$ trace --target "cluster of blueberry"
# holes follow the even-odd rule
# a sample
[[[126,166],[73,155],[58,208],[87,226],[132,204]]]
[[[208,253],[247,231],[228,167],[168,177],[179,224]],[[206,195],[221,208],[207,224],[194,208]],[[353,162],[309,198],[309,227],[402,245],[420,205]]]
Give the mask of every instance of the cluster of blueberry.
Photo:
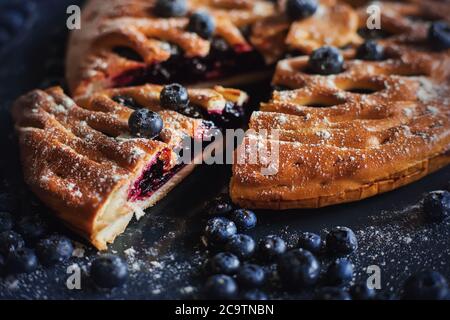
[[[9,205],[14,203],[15,197],[7,192],[0,195],[1,200],[0,225],[0,275],[28,273],[32,272],[38,268],[38,262],[45,266],[53,266],[60,262],[66,261],[72,256],[73,248],[72,242],[67,237],[56,234],[52,234],[50,225],[38,214],[25,215],[15,220],[15,208]]]
[[[346,292],[338,287],[349,283],[353,277],[353,265],[347,257],[342,257],[350,254],[357,249],[357,240],[353,231],[345,227],[336,227],[328,233],[324,242],[320,235],[307,232],[300,234],[297,248],[288,250],[287,244],[281,237],[274,235],[265,236],[257,245],[253,238],[248,235],[237,233],[246,231],[255,227],[257,220],[255,213],[245,209],[236,209],[223,197],[219,197],[210,203],[207,208],[207,214],[213,217],[208,220],[202,240],[209,250],[214,252],[221,251],[213,256],[207,264],[207,272],[211,275],[207,281],[204,289],[205,297],[220,299],[238,298],[238,286],[244,290],[241,294],[241,298],[251,300],[264,300],[268,297],[260,288],[267,284],[266,268],[254,263],[242,262],[251,259],[266,264],[277,263],[277,275],[286,289],[297,289],[311,286],[318,283],[322,265],[316,257],[325,253],[338,257],[328,268],[326,275],[326,283],[337,287],[332,288],[326,287],[318,291],[317,298],[337,298],[341,299],[350,298]],[[372,297],[375,293],[366,286],[354,286],[354,298]]]
[[[0,277],[4,276],[31,273],[37,269],[40,264],[46,267],[51,267],[69,260],[72,256],[74,248],[71,240],[65,236],[55,233],[51,225],[45,218],[37,214],[33,214],[21,216],[17,219],[18,202],[17,197],[10,193],[1,191],[0,196]],[[92,280],[98,287],[105,288],[111,288],[122,285],[126,281],[128,274],[128,268],[126,263],[119,257],[112,255],[103,255],[98,257],[93,261],[90,272]]]
[[[244,232],[255,227],[257,219],[253,211],[242,209],[235,209],[226,197],[218,197],[207,206],[206,212],[211,218],[207,221],[202,241],[207,248],[213,252],[217,252],[208,262],[206,271],[211,275],[205,284],[204,293],[206,298],[221,299],[233,299],[238,297],[249,300],[267,300],[267,296],[261,289],[267,282],[266,268],[254,263],[255,260],[265,264],[276,264],[276,275],[285,289],[293,291],[320,285],[313,298],[320,300],[348,300],[352,299],[365,300],[378,298],[387,299],[384,295],[378,294],[364,283],[356,283],[347,290],[354,276],[354,266],[348,256],[358,248],[357,240],[353,231],[345,227],[335,227],[328,232],[324,241],[319,234],[305,232],[300,234],[296,248],[290,249],[280,236],[270,235],[260,240],[258,246],[252,237],[237,232]],[[448,286],[444,277],[436,271],[424,271],[408,278],[403,288],[402,299],[445,299],[448,294]],[[432,221],[442,221],[450,216],[450,191],[433,191],[426,196],[423,203],[423,214]],[[318,258],[328,256],[334,259],[322,275],[321,263]],[[243,289],[240,295],[238,288]]]

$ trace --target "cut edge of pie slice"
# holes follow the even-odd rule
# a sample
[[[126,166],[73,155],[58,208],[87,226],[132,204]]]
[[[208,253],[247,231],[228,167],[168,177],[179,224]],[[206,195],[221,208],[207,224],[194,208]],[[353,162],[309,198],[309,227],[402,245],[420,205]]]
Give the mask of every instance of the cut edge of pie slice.
[[[302,56],[280,61],[272,83],[287,90],[275,91],[270,102],[262,104],[260,110],[252,115],[247,133],[243,143],[237,150],[237,158],[230,184],[231,199],[242,207],[272,209],[315,208],[359,200],[398,188],[421,178],[449,164],[450,160],[450,56],[448,50],[440,51],[427,50],[422,38],[417,47],[410,43],[384,40],[386,59],[382,61],[363,61],[356,58],[352,50],[344,54],[346,58],[342,73],[326,76],[307,73],[308,57]],[[253,155],[270,150],[280,151],[274,171],[264,172],[273,164],[260,162]]]
[[[184,139],[201,139],[214,125],[209,121],[188,117],[172,110],[161,109],[158,102],[161,86],[147,85],[142,87],[108,90],[74,101],[65,95],[60,87],[33,91],[19,98],[13,105],[12,112],[18,137],[25,180],[32,190],[65,224],[92,243],[98,250],[105,250],[126,227],[134,215],[139,219],[147,208],[152,206],[161,199],[193,170],[195,164],[194,157],[202,157],[202,152],[192,155],[192,161],[187,163],[180,162],[177,148]],[[157,112],[163,120],[165,126],[157,140],[131,137],[128,127],[128,119],[134,110],[112,99],[118,95],[131,98],[141,107]],[[192,103],[205,110],[223,108],[229,103],[242,107],[248,96],[242,91],[218,87],[214,89],[189,89],[189,96]]]

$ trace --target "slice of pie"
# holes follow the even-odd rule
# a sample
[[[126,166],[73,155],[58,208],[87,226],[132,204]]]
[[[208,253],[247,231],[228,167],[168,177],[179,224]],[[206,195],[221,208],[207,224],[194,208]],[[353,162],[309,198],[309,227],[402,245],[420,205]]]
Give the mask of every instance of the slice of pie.
[[[267,67],[290,52],[309,52],[325,44],[343,46],[361,42],[357,34],[358,24],[358,14],[348,5],[332,0],[321,0],[316,10],[308,17],[303,18],[289,17],[284,5],[277,6],[276,1],[258,0],[188,0],[166,1],[132,0],[89,0],[83,10],[82,19],[82,28],[73,32],[70,39],[66,64],[69,87],[74,96],[88,94],[102,89],[150,83],[162,84],[175,82],[184,84],[205,86],[211,84],[235,85],[253,81],[267,76],[271,70]]]
[[[405,33],[400,37],[382,40],[384,53],[381,57],[373,43],[344,53],[345,60],[339,72],[326,73],[326,68],[335,69],[333,65],[328,64],[337,50],[326,49],[324,69],[315,69],[314,53],[310,56],[300,56],[279,62],[273,81],[279,91],[275,91],[270,102],[262,104],[260,111],[253,114],[249,125],[250,129],[238,151],[237,162],[234,166],[230,190],[233,201],[243,207],[277,209],[302,208],[314,208],[358,200],[394,189],[417,180],[450,163],[450,49],[435,50],[435,46],[422,31],[418,33]],[[361,54],[371,58],[376,61],[360,58]],[[263,156],[256,160],[255,153]],[[343,58],[336,58],[337,63]],[[274,157],[272,151],[279,157]]]
[[[198,118],[189,117],[178,112],[161,108],[159,100],[162,87],[153,84],[140,87],[107,90],[74,101],[65,95],[60,88],[52,88],[45,91],[36,90],[19,98],[13,106],[13,114],[19,139],[24,176],[32,191],[62,219],[68,226],[87,239],[97,248],[103,250],[125,229],[135,213],[138,218],[143,215],[145,209],[155,204],[194,169],[194,161],[186,163],[178,161],[181,155],[176,150],[185,139],[202,139],[214,125],[208,119],[214,119],[227,108],[240,109],[248,98],[242,91],[218,87],[211,89],[189,89],[190,106],[197,111]],[[132,136],[129,127],[129,119],[135,109],[155,111],[163,122],[163,127],[156,139]],[[192,157],[203,156],[194,153]]]

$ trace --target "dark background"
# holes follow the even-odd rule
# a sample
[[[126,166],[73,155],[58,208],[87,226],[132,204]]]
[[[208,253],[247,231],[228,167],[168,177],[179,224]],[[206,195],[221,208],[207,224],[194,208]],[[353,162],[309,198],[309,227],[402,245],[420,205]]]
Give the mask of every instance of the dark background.
[[[204,224],[202,208],[207,201],[226,189],[231,169],[226,166],[205,167],[200,168],[156,206],[148,211],[148,215],[138,222],[134,221],[123,235],[111,246],[109,252],[123,256],[130,264],[130,278],[125,287],[109,291],[102,291],[95,288],[87,276],[90,262],[98,254],[93,248],[69,232],[57,222],[51,222],[55,231],[70,235],[85,252],[82,256],[52,268],[41,268],[32,274],[15,277],[0,278],[0,298],[15,299],[164,299],[201,297],[200,291],[206,277],[202,267],[209,256],[199,241]],[[387,295],[398,293],[404,280],[412,273],[425,269],[439,270],[450,280],[450,227],[448,223],[430,224],[423,222],[419,202],[425,192],[445,188],[450,180],[450,168],[446,168],[416,183],[392,192],[359,202],[315,210],[294,210],[287,212],[258,212],[259,225],[250,233],[257,240],[267,234],[278,234],[294,246],[299,231],[311,231],[324,234],[326,229],[338,225],[350,226],[357,234],[359,241],[359,250],[352,256],[357,272],[356,281],[367,279],[366,268],[370,265],[377,265],[381,268],[382,292]],[[74,0],[0,1],[0,168],[4,179],[2,189],[21,197],[21,205],[15,214],[45,214],[46,209],[35,202],[22,183],[17,148],[9,113],[10,104],[17,96],[37,87],[44,88],[58,83],[64,85],[63,78],[64,69],[63,60],[67,31],[65,25],[67,5],[82,3]],[[273,298],[310,298],[310,290],[288,293],[279,288],[271,266],[267,266],[270,282],[264,290]],[[75,263],[83,269],[82,290],[69,291],[66,287],[66,267]],[[268,90],[268,84],[255,88],[246,88],[257,96]],[[11,16],[11,10],[16,12],[16,18],[5,17],[6,12]],[[322,258],[324,268],[328,262],[327,258]]]

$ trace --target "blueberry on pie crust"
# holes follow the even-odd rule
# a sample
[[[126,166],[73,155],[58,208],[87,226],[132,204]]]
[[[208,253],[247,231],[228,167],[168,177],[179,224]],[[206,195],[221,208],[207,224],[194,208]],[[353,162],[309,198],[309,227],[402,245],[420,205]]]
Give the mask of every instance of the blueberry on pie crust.
[[[75,101],[66,96],[60,88],[51,88],[45,91],[36,90],[19,98],[13,106],[13,113],[20,146],[25,179],[35,194],[48,206],[72,229],[87,239],[99,249],[106,249],[107,243],[112,243],[117,235],[123,232],[134,213],[139,218],[147,208],[155,204],[193,170],[194,163],[178,162],[180,155],[175,151],[185,139],[201,139],[213,125],[208,119],[208,113],[219,114],[229,105],[240,107],[246,102],[246,94],[238,90],[216,87],[212,89],[187,89],[191,106],[199,109],[204,118],[192,118],[175,111],[160,108],[160,94],[164,87],[156,85],[147,86],[108,90],[80,98]]]

